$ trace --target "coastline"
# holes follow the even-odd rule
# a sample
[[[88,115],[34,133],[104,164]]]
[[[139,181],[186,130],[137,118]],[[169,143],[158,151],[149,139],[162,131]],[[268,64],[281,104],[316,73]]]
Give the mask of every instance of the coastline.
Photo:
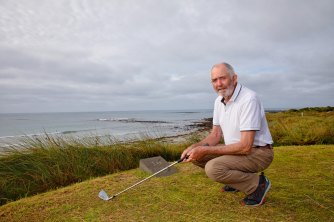
[[[12,145],[0,151],[1,162],[2,162],[0,170],[4,175],[2,185],[0,189],[0,206],[10,201],[19,199],[23,195],[29,196],[56,188],[60,187],[64,187],[76,182],[86,180],[94,176],[101,176],[138,167],[139,160],[154,156],[161,156],[168,161],[179,159],[181,153],[188,143],[193,142],[206,133],[211,123],[211,119],[205,119],[194,121],[191,125],[187,125],[186,129],[174,136],[156,137],[145,134],[131,140],[125,140],[121,141],[113,138],[104,138],[96,137],[67,140],[68,137],[51,135],[46,134],[37,138],[26,138],[16,145]],[[16,187],[12,186],[13,182],[19,185]],[[53,168],[56,164],[57,169]]]
[[[158,110],[156,111],[121,111],[99,112],[57,113],[47,113],[37,114],[33,113],[9,114],[0,114],[0,130],[0,147],[8,147],[8,145],[18,144],[28,138],[42,138],[47,135],[56,138],[74,138],[79,140],[84,139],[95,139],[98,137],[102,140],[106,139],[106,143],[111,138],[120,141],[130,141],[137,140],[141,138],[156,138],[174,136],[178,136],[191,133],[195,130],[197,123],[202,121],[202,118],[211,117],[212,110]]]
[[[26,139],[38,139],[48,137],[55,138],[70,139],[76,138],[80,140],[88,140],[92,138],[95,139],[98,137],[103,141],[103,138],[107,138],[107,142],[109,137],[118,142],[126,143],[130,143],[138,141],[146,138],[156,140],[162,142],[175,144],[184,143],[188,141],[191,136],[195,135],[199,137],[203,137],[207,135],[209,130],[211,130],[212,126],[212,118],[202,118],[204,119],[197,120],[186,126],[181,131],[176,133],[173,135],[165,135],[167,136],[147,132],[147,136],[144,132],[145,137],[141,138],[140,136],[128,137],[115,137],[111,135],[104,135],[100,136],[92,135],[88,135],[76,137],[75,135],[67,134],[46,133],[35,135],[29,135],[11,136],[6,139],[0,139],[0,152],[8,148],[15,147],[24,147]],[[108,145],[107,143],[102,145]]]
[[[195,134],[197,134],[198,137],[202,137],[201,138],[206,136],[212,128],[212,118],[204,118],[204,119],[194,122],[192,125],[188,126],[192,129],[189,131],[187,131],[183,133],[177,134],[179,135],[170,136],[166,136],[158,138],[157,139],[162,142],[165,142],[175,144],[186,143],[189,138],[190,137]]]

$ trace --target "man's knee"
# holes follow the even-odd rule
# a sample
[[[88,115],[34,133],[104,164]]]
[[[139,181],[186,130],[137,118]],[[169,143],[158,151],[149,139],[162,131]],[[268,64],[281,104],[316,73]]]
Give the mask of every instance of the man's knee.
[[[213,180],[222,183],[224,183],[224,180],[226,176],[228,170],[221,162],[216,159],[214,159],[207,162],[207,164],[205,166],[205,171],[207,176]]]

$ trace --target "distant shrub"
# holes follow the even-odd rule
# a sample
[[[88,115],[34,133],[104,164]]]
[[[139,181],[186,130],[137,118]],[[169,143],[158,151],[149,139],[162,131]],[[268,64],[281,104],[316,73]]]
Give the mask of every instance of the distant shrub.
[[[334,107],[328,106],[326,107],[309,107],[298,109],[290,109],[286,112],[303,112],[308,111],[323,112],[329,112],[334,111]]]

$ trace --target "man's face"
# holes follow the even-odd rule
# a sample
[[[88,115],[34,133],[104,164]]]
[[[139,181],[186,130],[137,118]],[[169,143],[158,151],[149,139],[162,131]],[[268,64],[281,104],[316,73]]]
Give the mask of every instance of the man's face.
[[[229,72],[228,74],[226,67],[222,65],[223,66],[218,66],[213,68],[211,74],[211,81],[214,89],[219,95],[224,97],[225,98],[230,98],[232,95],[237,81],[237,76],[235,75],[232,77],[230,77]]]

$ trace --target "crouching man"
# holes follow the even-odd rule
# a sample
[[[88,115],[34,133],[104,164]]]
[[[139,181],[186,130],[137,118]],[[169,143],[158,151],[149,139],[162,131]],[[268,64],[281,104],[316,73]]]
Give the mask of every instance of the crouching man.
[[[244,192],[247,196],[240,202],[244,205],[251,206],[258,206],[263,204],[266,195],[270,188],[271,184],[269,180],[263,173],[260,175],[257,174],[267,168],[273,160],[274,156],[272,145],[273,141],[269,130],[265,115],[264,109],[260,101],[255,92],[238,83],[236,75],[232,66],[227,63],[221,63],[213,66],[211,73],[211,80],[213,87],[218,94],[216,101],[215,99],[213,118],[213,128],[210,134],[200,142],[192,145],[183,151],[181,158],[187,157],[183,162],[191,162],[205,169],[207,176],[215,181],[224,184],[223,191],[230,192],[240,191]],[[223,136],[225,144],[218,144]]]

